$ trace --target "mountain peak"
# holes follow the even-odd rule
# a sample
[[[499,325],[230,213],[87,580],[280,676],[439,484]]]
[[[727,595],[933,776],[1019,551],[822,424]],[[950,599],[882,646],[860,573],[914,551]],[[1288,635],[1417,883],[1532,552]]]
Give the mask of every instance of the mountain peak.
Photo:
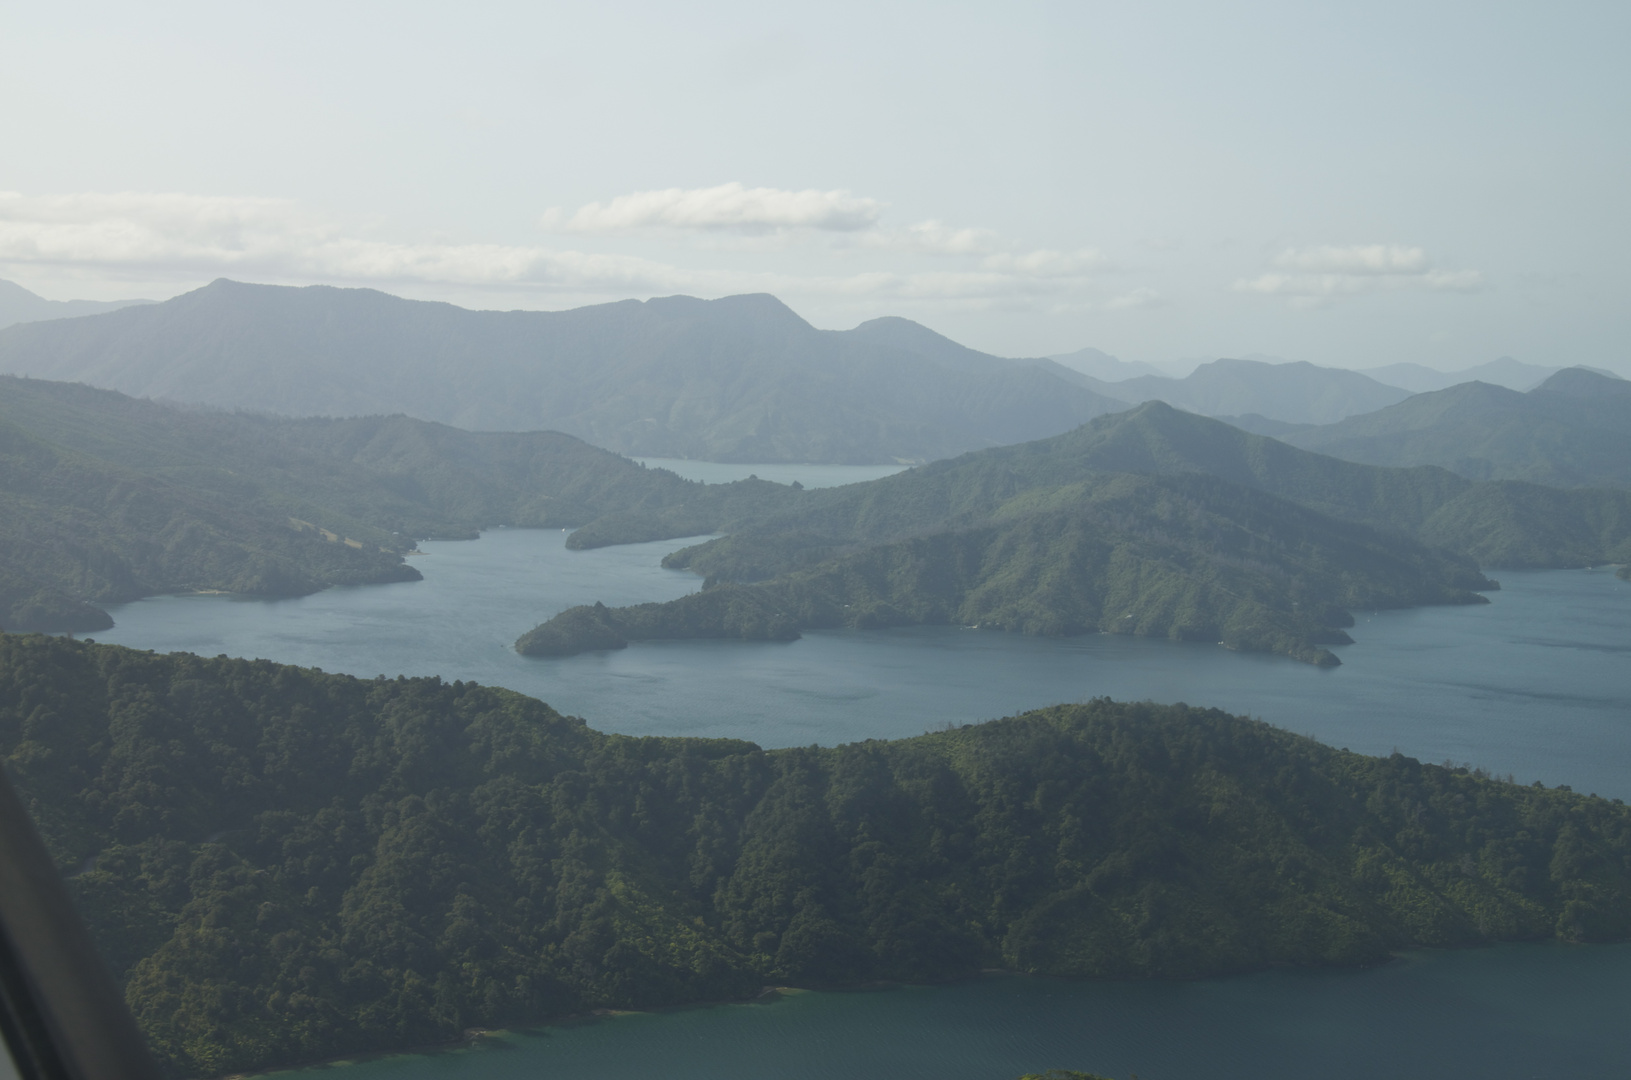
[[[1608,393],[1620,396],[1631,396],[1631,382],[1613,374],[1583,367],[1570,367],[1558,371],[1535,388],[1531,393],[1549,393],[1577,397],[1588,397],[1603,393]]]

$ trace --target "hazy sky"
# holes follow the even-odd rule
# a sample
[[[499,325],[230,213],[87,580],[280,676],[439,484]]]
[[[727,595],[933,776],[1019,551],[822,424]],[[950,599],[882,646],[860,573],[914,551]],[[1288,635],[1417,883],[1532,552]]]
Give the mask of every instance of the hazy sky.
[[[879,314],[905,314],[978,348],[1006,355],[1052,354],[1089,345],[1145,361],[1262,353],[1361,368],[1405,359],[1451,369],[1509,354],[1538,364],[1591,363],[1631,374],[1631,107],[1631,4],[1376,3],[752,4],[82,3],[0,3],[0,274],[52,298],[168,297],[219,276],[265,282],[355,284],[480,307],[559,308],[630,296],[773,291],[818,326],[843,328]]]

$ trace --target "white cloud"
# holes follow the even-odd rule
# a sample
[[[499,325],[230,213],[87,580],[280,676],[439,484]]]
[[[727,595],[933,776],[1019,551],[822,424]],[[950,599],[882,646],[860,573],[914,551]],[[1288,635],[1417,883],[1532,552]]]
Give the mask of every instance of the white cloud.
[[[1327,246],[1285,250],[1273,260],[1275,266],[1307,273],[1328,274],[1363,275],[1421,274],[1428,269],[1428,261],[1423,248],[1375,244],[1377,245]]]
[[[153,193],[103,193],[39,196],[0,192],[0,266],[91,272],[129,280],[183,280],[224,275],[263,281],[392,285],[437,284],[519,293],[546,293],[584,300],[682,292],[703,295],[766,291],[786,296],[866,297],[965,304],[1086,304],[1084,276],[1102,269],[1105,260],[1095,251],[986,252],[996,237],[985,230],[953,230],[934,222],[914,227],[923,246],[980,260],[967,270],[919,272],[875,271],[839,275],[687,268],[637,256],[554,249],[532,245],[413,243],[368,238],[316,219],[288,200]]]
[[[1160,306],[1165,303],[1165,298],[1153,288],[1139,287],[1129,292],[1112,298],[1105,303],[1105,308],[1111,310],[1127,310]]]
[[[35,197],[0,192],[0,263],[96,267],[117,272],[175,275],[243,274],[323,280],[454,283],[479,286],[520,284],[638,291],[679,287],[684,276],[671,267],[636,257],[489,244],[411,244],[351,237],[335,227],[309,219],[287,200],[152,193],[82,194]]]
[[[556,207],[546,212],[542,220],[546,227],[579,232],[615,232],[650,229],[766,231],[785,229],[808,229],[849,232],[874,228],[882,206],[874,199],[858,197],[844,190],[823,191],[812,189],[795,191],[772,188],[748,188],[736,181],[709,188],[648,191],[619,196],[606,203],[591,202],[568,217]]]
[[[1072,252],[1040,249],[1028,252],[1007,252],[990,255],[981,264],[989,270],[1035,277],[1080,277],[1100,272],[1107,268],[1108,262],[1101,253],[1094,249],[1082,249]]]
[[[1285,250],[1271,261],[1276,269],[1254,278],[1236,280],[1235,291],[1288,297],[1297,306],[1314,306],[1339,297],[1405,289],[1471,292],[1483,288],[1484,276],[1476,270],[1445,270],[1434,267],[1422,247],[1377,244],[1344,246],[1324,246]]]
[[[993,230],[982,228],[955,228],[937,220],[928,220],[899,229],[870,229],[860,238],[859,245],[866,248],[904,251],[912,253],[945,256],[984,255],[997,252],[1004,246],[999,235]]]

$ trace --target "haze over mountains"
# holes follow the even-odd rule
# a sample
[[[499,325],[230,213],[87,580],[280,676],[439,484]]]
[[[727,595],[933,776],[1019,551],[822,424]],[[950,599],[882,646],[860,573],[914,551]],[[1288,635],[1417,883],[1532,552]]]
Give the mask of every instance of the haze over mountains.
[[[1472,479],[1515,479],[1562,487],[1597,486],[1631,487],[1631,382],[1584,368],[1561,369],[1527,394],[1477,381],[1414,396],[1388,408],[1325,426],[1282,432],[1278,436],[1289,444],[1353,461],[1388,466],[1438,465]]]
[[[1511,357],[1501,357],[1493,361],[1452,372],[1447,372],[1413,363],[1397,363],[1365,370],[1364,374],[1381,382],[1417,393],[1437,391],[1464,383],[1476,381],[1520,391],[1530,391],[1561,368],[1523,363]]]
[[[73,300],[55,301],[46,299],[13,282],[0,279],[0,329],[16,324],[105,313],[127,307],[154,303],[143,299],[112,301]]]
[[[626,454],[728,461],[867,463],[928,459],[1055,434],[1125,405],[1070,380],[1050,361],[1011,361],[972,351],[905,319],[877,319],[845,332],[817,330],[771,296],[752,295],[705,301],[682,297],[615,303],[560,312],[489,312],[397,298],[373,290],[249,285],[223,280],[163,303],[72,322],[24,325],[0,332],[0,371],[94,384],[139,396],[300,416],[400,413],[476,430],[559,430]]]
[[[1392,405],[1410,396],[1409,391],[1386,385],[1358,372],[1321,367],[1306,362],[1270,363],[1258,360],[1225,358],[1201,365],[1182,380],[1152,374],[1094,386],[1102,392],[1135,403],[1156,400],[1207,416],[1230,417],[1254,414],[1282,423],[1327,423]]]

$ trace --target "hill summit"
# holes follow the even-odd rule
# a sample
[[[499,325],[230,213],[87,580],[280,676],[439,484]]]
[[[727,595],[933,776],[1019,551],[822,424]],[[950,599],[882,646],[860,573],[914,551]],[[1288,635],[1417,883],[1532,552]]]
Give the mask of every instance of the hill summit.
[[[255,285],[221,280],[163,303],[80,319],[18,326],[0,332],[0,371],[90,384],[137,396],[295,416],[407,415],[475,430],[558,430],[626,454],[757,462],[881,463],[925,460],[1057,434],[1126,404],[1074,381],[1049,361],[1014,361],[976,352],[905,319],[878,319],[849,331],[818,330],[774,297],[761,294],[705,300],[682,296],[624,301],[557,312],[483,311],[399,298],[375,290]]]

